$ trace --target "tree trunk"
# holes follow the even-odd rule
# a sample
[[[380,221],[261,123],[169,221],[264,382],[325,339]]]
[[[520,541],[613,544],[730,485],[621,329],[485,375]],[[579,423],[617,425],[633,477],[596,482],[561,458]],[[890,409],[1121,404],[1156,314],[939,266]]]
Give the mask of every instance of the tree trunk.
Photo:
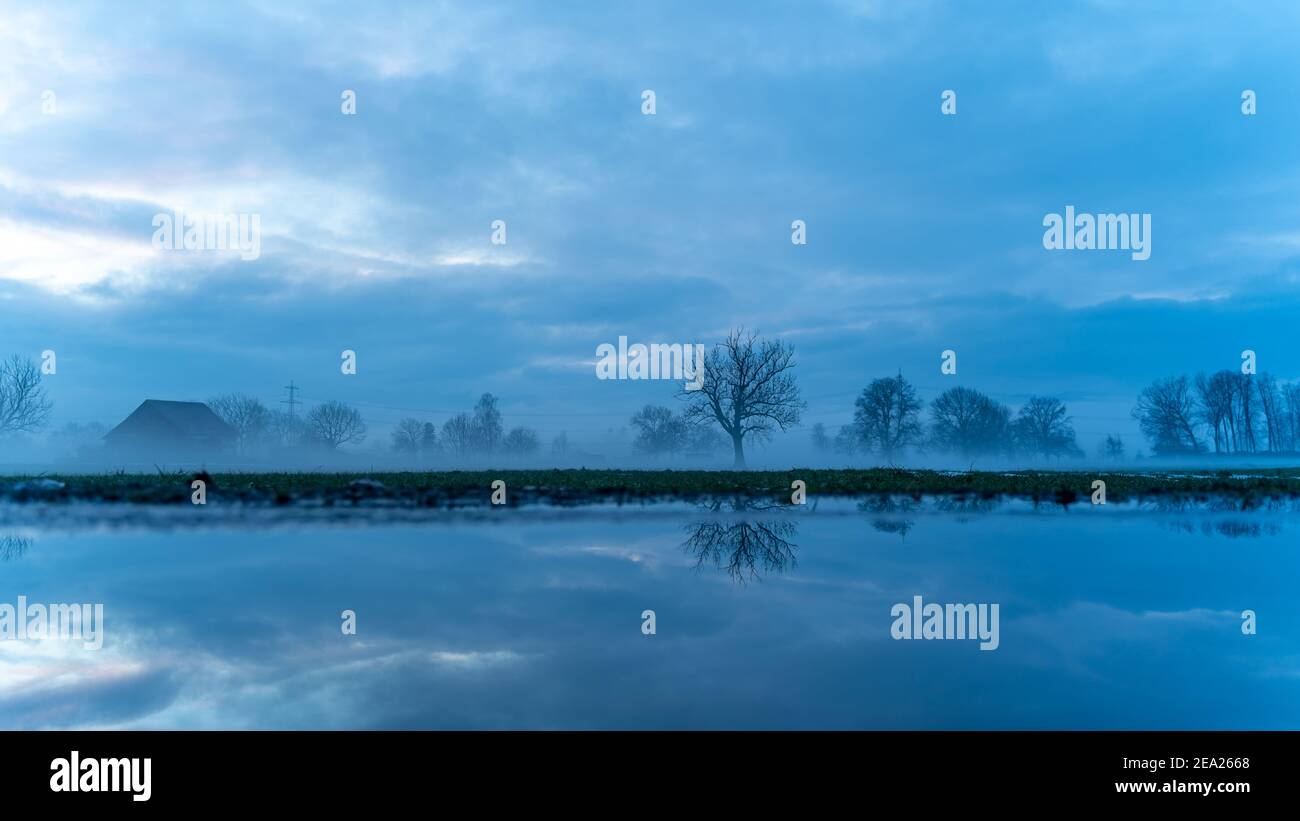
[[[735,458],[734,467],[738,469],[742,469],[746,467],[745,458],[743,448],[743,438],[737,435],[733,435],[734,454]]]

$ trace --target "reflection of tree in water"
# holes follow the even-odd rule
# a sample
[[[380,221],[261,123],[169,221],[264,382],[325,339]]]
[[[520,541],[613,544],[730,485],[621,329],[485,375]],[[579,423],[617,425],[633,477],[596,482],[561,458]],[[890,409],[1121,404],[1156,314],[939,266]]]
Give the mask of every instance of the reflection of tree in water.
[[[1214,533],[1230,538],[1252,537],[1256,538],[1265,535],[1277,535],[1282,530],[1276,522],[1254,522],[1230,519],[1226,519],[1213,522],[1206,521],[1201,523],[1201,531],[1207,535]]]
[[[760,578],[759,570],[769,573],[781,573],[795,566],[798,547],[790,541],[797,533],[797,524],[788,520],[779,519],[750,522],[704,521],[687,526],[688,537],[682,547],[696,558],[698,568],[710,564],[719,569],[723,569],[738,583]]]
[[[905,538],[907,533],[915,526],[915,521],[907,519],[875,519],[870,523],[874,529],[880,532],[899,535],[901,538]]]
[[[21,558],[27,550],[32,545],[32,540],[26,537],[7,535],[0,535],[0,561],[7,561],[14,559]]]
[[[875,515],[871,522],[873,528],[878,531],[904,536],[914,528],[916,521],[907,515],[923,511],[928,503],[932,511],[954,516],[956,521],[965,522],[972,516],[990,513],[1002,504],[1002,500],[996,497],[968,496],[938,496],[929,498],[912,495],[877,494],[858,502],[858,511]]]
[[[1194,524],[1191,520],[1183,519],[1173,519],[1171,520],[1159,520],[1159,524],[1164,528],[1178,533],[1189,534],[1195,533],[1196,529]]]
[[[964,525],[973,518],[982,516],[986,513],[991,513],[1002,506],[1002,500],[992,496],[940,496],[935,502],[935,512],[949,514],[956,521]]]
[[[788,510],[793,506],[766,499],[756,498],[740,495],[733,496],[713,496],[696,502],[696,506],[703,510],[716,513],[723,512],[741,512],[773,510],[777,509]],[[812,507],[815,509],[815,498]]]
[[[858,509],[863,512],[874,513],[910,513],[921,509],[923,503],[922,499],[909,496],[894,496],[887,494],[878,494],[866,498],[858,504]]]
[[[1237,519],[1197,520],[1185,519],[1173,519],[1161,523],[1165,528],[1182,534],[1193,534],[1199,530],[1205,536],[1219,535],[1228,538],[1257,538],[1263,536],[1276,536],[1282,532],[1282,526],[1276,522],[1270,521],[1259,522]]]
[[[879,532],[896,534],[904,538],[915,525],[915,521],[907,518],[906,514],[920,510],[923,504],[923,499],[910,496],[892,496],[888,494],[879,494],[867,498],[858,503],[859,512],[875,514],[892,514],[888,517],[880,516],[871,520],[872,527]]]
[[[1248,513],[1252,515],[1298,511],[1300,507],[1294,499],[1275,497],[1250,497],[1218,496],[1200,497],[1172,495],[1145,499],[1139,502],[1139,509],[1145,512],[1168,514],[1228,514]],[[1282,524],[1267,519],[1260,521],[1238,518],[1189,518],[1183,516],[1157,521],[1166,529],[1185,534],[1201,533],[1206,536],[1219,535],[1229,538],[1253,538],[1276,535],[1282,532]]]
[[[1139,508],[1145,511],[1165,513],[1181,513],[1201,511],[1229,513],[1257,511],[1275,513],[1300,511],[1300,499],[1252,496],[1247,497],[1223,496],[1198,497],[1170,495],[1144,499],[1139,502]]]
[[[1194,511],[1200,509],[1201,502],[1191,497],[1183,496],[1159,496],[1138,501],[1138,508],[1145,512],[1170,513],[1182,513]]]
[[[934,509],[939,512],[955,515],[959,517],[974,514],[988,514],[1000,506],[1003,502],[995,497],[965,496],[937,497],[934,502]]]

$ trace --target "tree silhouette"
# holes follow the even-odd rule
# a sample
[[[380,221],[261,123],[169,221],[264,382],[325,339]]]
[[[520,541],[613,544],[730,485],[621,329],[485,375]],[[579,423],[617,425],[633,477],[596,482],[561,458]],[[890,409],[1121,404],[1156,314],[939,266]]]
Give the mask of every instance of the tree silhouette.
[[[737,469],[745,466],[744,444],[747,437],[757,441],[767,438],[777,429],[783,431],[798,423],[803,405],[792,371],[794,366],[793,348],[779,340],[759,340],[756,334],[737,329],[705,357],[702,385],[698,390],[682,390],[678,395],[688,403],[684,415],[691,424],[710,424],[716,422],[731,439]]]
[[[51,405],[41,384],[41,373],[36,364],[15,354],[8,360],[0,363],[0,434],[36,431],[41,427],[49,416]]]
[[[364,440],[366,428],[359,412],[345,404],[337,401],[330,401],[314,407],[308,416],[308,424],[313,440],[332,448],[336,448],[343,444],[355,444]]]
[[[684,550],[695,558],[697,568],[710,565],[723,570],[738,583],[760,579],[760,572],[779,573],[792,569],[797,563],[797,546],[791,541],[797,533],[797,525],[789,519],[775,519],[756,521],[728,521],[714,519],[687,525],[688,538],[683,544]],[[746,498],[736,498],[728,500],[715,499],[705,505],[715,512],[725,509],[738,511],[775,508],[780,506]]]

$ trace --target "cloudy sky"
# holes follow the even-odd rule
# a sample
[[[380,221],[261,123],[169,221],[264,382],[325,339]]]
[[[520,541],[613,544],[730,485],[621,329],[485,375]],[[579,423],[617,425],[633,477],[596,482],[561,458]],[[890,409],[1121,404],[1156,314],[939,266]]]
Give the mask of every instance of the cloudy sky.
[[[785,447],[806,441],[808,425],[846,423],[863,384],[901,369],[928,398],[956,383],[978,387],[1015,406],[1036,392],[1066,399],[1086,450],[1108,431],[1139,438],[1128,412],[1139,389],[1154,377],[1236,366],[1243,348],[1257,350],[1261,369],[1294,379],[1300,244],[1300,62],[1293,45],[1300,9],[1292,3],[1179,3],[979,4],[846,0],[818,3],[287,4],[41,6],[0,2],[0,354],[58,352],[54,422],[116,422],[145,398],[197,399],[237,390],[277,403],[292,378],[308,402],[337,398],[360,406],[377,440],[402,415],[441,421],[488,390],[501,396],[505,421],[580,439],[620,426],[645,402],[673,404],[674,383],[597,381],[594,349],[605,341],[714,342],[739,325],[795,345],[807,413]],[[1152,257],[1136,262],[1126,252],[1045,251],[1042,219],[1072,204],[1080,211],[1151,213]],[[153,215],[174,210],[261,215],[260,258],[153,249]],[[941,350],[958,351],[958,376],[939,375]],[[341,350],[357,351],[358,375],[339,373]],[[790,243],[793,219],[807,221],[807,245]],[[1241,114],[1242,90],[1256,91],[1258,114]],[[492,221],[508,223],[506,245],[490,243]],[[939,111],[944,89],[957,92],[955,116]],[[340,112],[346,89],[356,91],[356,116]],[[641,114],[645,89],[656,92],[656,114]]]

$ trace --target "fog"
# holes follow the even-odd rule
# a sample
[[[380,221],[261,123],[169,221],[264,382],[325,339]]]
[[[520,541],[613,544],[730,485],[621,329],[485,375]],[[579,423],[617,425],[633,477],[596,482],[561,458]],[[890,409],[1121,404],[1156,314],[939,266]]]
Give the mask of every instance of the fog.
[[[538,469],[735,470],[731,445],[712,453],[650,455],[637,450],[634,433],[627,428],[589,436],[568,433],[568,447],[565,453],[552,453],[550,441],[542,443],[537,454],[412,454],[395,451],[387,436],[335,449],[310,446],[257,448],[255,452],[241,453],[231,450],[202,452],[160,445],[143,452],[115,452],[98,437],[70,437],[65,434],[9,436],[0,441],[0,475],[131,473],[204,469],[215,472],[270,472],[274,471],[359,472]],[[1023,455],[985,455],[969,456],[915,448],[888,460],[871,453],[842,454],[813,447],[806,430],[796,430],[761,444],[746,444],[746,470],[767,470],[861,468],[888,467],[961,471],[1048,470],[1076,471],[1269,469],[1300,466],[1300,454],[1204,454],[1184,456],[1129,456],[1119,459],[1105,459],[1093,454],[1068,458],[1033,458]]]

